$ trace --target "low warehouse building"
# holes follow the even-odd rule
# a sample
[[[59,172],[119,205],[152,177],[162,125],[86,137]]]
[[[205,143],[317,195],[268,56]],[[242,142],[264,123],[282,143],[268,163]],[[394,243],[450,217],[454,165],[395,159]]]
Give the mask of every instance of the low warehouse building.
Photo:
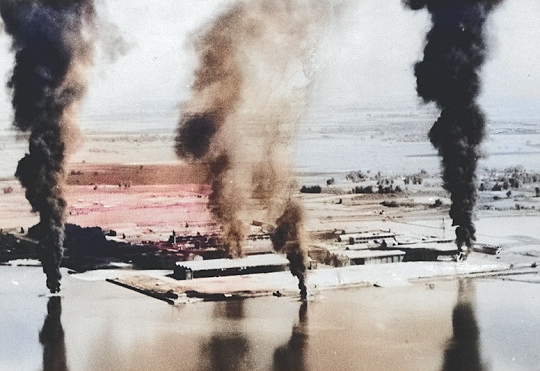
[[[395,233],[389,232],[363,232],[365,233],[348,234],[344,234],[337,237],[337,242],[348,242],[349,245],[374,243],[380,244],[384,240],[389,240],[395,239]]]
[[[289,262],[285,257],[273,254],[264,254],[262,255],[254,255],[239,259],[217,259],[193,261],[181,261],[177,262],[174,271],[174,278],[181,280],[208,277],[215,277],[235,275],[265,273],[283,271],[287,269]]]
[[[406,253],[400,250],[347,250],[339,253],[343,255],[349,260],[349,265],[355,265],[376,264],[389,263],[402,262],[404,258]]]
[[[456,244],[453,242],[439,241],[435,241],[431,242],[423,242],[414,244],[406,245],[401,245],[399,248],[406,252],[406,256],[404,261],[434,261],[438,260],[439,256],[451,256],[456,254],[457,248]]]

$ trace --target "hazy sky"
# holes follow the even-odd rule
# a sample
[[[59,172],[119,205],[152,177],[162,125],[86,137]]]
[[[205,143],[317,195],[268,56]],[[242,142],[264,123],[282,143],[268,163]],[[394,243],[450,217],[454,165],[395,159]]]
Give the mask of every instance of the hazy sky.
[[[117,25],[120,33],[129,47],[127,52],[112,62],[98,52],[82,114],[81,125],[84,129],[92,129],[92,117],[120,116],[127,111],[136,115],[159,110],[156,120],[175,122],[178,115],[177,103],[189,98],[189,87],[196,62],[188,41],[189,35],[212,20],[233,1],[217,0],[98,0],[98,8],[101,18]],[[404,8],[400,0],[349,0],[342,3],[336,10],[336,23],[328,29],[326,37],[320,49],[319,65],[312,103],[317,106],[347,104],[370,106],[381,101],[412,105],[417,103],[412,64],[421,58],[425,34],[429,27],[429,17],[426,11],[412,11]],[[491,55],[483,70],[483,91],[481,99],[489,114],[510,108],[528,115],[540,115],[540,26],[540,0],[507,0],[493,13],[489,26]],[[0,76],[5,86],[12,65],[12,56],[9,50],[9,37],[4,33],[0,33]],[[3,127],[9,124],[11,113],[8,93],[4,87],[0,92],[0,122]]]

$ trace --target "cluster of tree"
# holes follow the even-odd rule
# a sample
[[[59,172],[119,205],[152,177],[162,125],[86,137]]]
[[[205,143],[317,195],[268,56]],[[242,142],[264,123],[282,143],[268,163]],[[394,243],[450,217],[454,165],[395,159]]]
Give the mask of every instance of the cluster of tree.
[[[130,188],[131,186],[131,180],[123,182],[118,182],[117,184],[119,188],[123,188],[122,187],[126,188]]]
[[[356,183],[359,182],[363,181],[367,179],[367,175],[365,175],[362,171],[358,170],[359,171],[351,171],[346,175],[345,179]]]
[[[520,165],[515,167],[510,167],[503,170],[502,172],[495,169],[488,170],[488,177],[493,180],[498,184],[500,184],[501,189],[518,188],[521,184],[534,183],[540,182],[540,174],[536,173],[530,173],[522,168]],[[489,188],[485,186],[485,189]]]
[[[394,187],[392,183],[388,186],[384,186],[380,184],[379,183],[378,189],[378,193],[383,194],[388,194],[401,193],[402,191],[401,187],[397,186]]]
[[[427,177],[429,175],[427,171],[423,169],[421,171],[415,174],[405,176],[403,179],[405,185],[413,184],[414,185],[421,185],[423,181],[423,179]]]
[[[433,208],[437,208],[442,206],[443,204],[441,200],[440,199],[436,199],[433,204],[428,207]]]
[[[374,193],[374,189],[373,186],[369,185],[371,186],[364,186],[366,187],[358,186],[357,186],[352,189],[352,193],[357,194],[370,194]]]
[[[356,187],[352,189],[352,193],[357,194],[371,194],[375,193],[384,194],[388,194],[401,193],[402,191],[401,187],[397,186],[395,186],[391,184],[387,186],[383,186],[382,184],[379,184],[376,191],[375,190],[374,186],[366,186],[364,187],[360,186],[356,186]]]
[[[510,190],[507,192],[506,193],[507,198],[510,198],[512,196],[512,192]],[[492,198],[496,201],[501,199],[501,197],[497,195],[496,195]]]
[[[483,182],[481,183],[479,187],[479,191],[488,191],[486,190],[497,191],[508,190],[512,188],[517,189],[518,189],[520,185],[518,180],[514,179],[515,178],[511,178],[507,180],[505,180],[501,183],[497,182],[491,188],[488,186]]]
[[[397,201],[393,200],[385,200],[380,203],[383,206],[392,208],[399,207],[405,207],[412,208],[417,207],[420,205],[419,204],[412,202],[408,202],[398,203]]]
[[[411,184],[416,185],[421,185],[422,183],[422,177],[414,176],[406,176],[404,179],[404,184],[407,185]]]
[[[316,185],[314,186],[302,186],[300,190],[301,193],[321,193],[322,189],[321,186]]]

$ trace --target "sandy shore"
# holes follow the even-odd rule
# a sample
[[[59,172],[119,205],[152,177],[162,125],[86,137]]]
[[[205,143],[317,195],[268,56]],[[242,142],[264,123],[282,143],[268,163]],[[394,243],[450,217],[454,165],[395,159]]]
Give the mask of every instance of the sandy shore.
[[[525,264],[517,265],[492,261],[479,255],[467,262],[421,262],[395,263],[380,265],[366,265],[310,270],[307,275],[308,299],[315,297],[323,290],[352,287],[391,287],[406,286],[417,280],[426,280],[426,285],[433,285],[438,280],[459,277],[483,277],[528,274],[539,274],[540,267]],[[206,298],[210,299],[241,298],[274,295],[298,297],[297,280],[288,272],[280,272],[252,275],[205,278],[180,281],[158,273],[132,272],[103,272],[108,281],[165,301],[171,304],[183,304]],[[85,274],[77,275],[84,280]],[[94,274],[94,280],[99,276]]]

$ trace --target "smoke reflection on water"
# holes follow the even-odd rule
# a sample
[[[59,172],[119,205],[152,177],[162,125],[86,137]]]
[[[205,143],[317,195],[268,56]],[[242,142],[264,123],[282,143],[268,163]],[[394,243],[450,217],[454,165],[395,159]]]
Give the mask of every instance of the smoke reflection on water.
[[[204,370],[251,370],[260,367],[256,354],[260,344],[253,343],[254,338],[250,337],[243,324],[247,319],[244,308],[245,300],[232,300],[221,302],[216,302],[213,311],[213,316],[216,322],[216,330],[211,336],[209,340],[201,346],[199,359],[201,360],[200,368]],[[307,302],[303,302],[299,305],[298,320],[293,326],[291,336],[286,343],[275,348],[273,355],[273,362],[272,369],[281,371],[288,370],[302,371],[307,369],[306,362],[306,352],[308,343],[307,328]]]
[[[470,279],[459,279],[458,298],[452,314],[452,322],[453,336],[448,342],[444,355],[443,371],[478,371],[487,370],[482,361],[480,351],[480,342],[479,329],[475,314],[475,290],[474,281]]]
[[[299,316],[298,323],[294,325],[290,339],[286,344],[277,348],[274,353],[274,362],[273,369],[281,371],[290,370],[302,371],[307,369],[306,364],[306,354],[305,356],[308,341],[307,324],[307,301],[303,301],[299,309]]]
[[[540,303],[538,296],[539,285],[527,282],[487,279],[434,281],[432,285],[417,284],[398,288],[367,288],[343,290],[329,290],[315,300],[305,304],[285,298],[266,297],[239,301],[205,302],[176,307],[103,282],[85,282],[66,276],[64,298],[43,299],[35,285],[36,280],[44,275],[41,270],[27,267],[0,267],[0,339],[7,339],[0,352],[0,368],[32,370],[74,369],[81,370],[210,370],[231,369],[240,370],[333,369],[364,370],[383,369],[406,370],[418,369],[461,370],[468,366],[475,369],[512,370],[537,369],[540,338],[538,331]],[[49,299],[48,313],[44,323],[43,308]]]
[[[202,369],[207,370],[234,370],[251,369],[249,356],[251,347],[250,343],[241,328],[241,322],[244,318],[244,300],[232,300],[228,301],[220,302],[215,303],[213,314],[215,319],[225,319],[229,324],[226,332],[220,324],[216,332],[211,336],[208,342],[202,345],[200,358],[202,362]]]
[[[61,298],[58,296],[53,296],[49,298],[47,306],[47,315],[44,321],[43,326],[39,334],[39,340],[43,347],[43,371],[57,371],[68,370],[66,356],[66,351],[64,337],[64,332],[61,321],[61,314],[62,310],[61,305]]]

